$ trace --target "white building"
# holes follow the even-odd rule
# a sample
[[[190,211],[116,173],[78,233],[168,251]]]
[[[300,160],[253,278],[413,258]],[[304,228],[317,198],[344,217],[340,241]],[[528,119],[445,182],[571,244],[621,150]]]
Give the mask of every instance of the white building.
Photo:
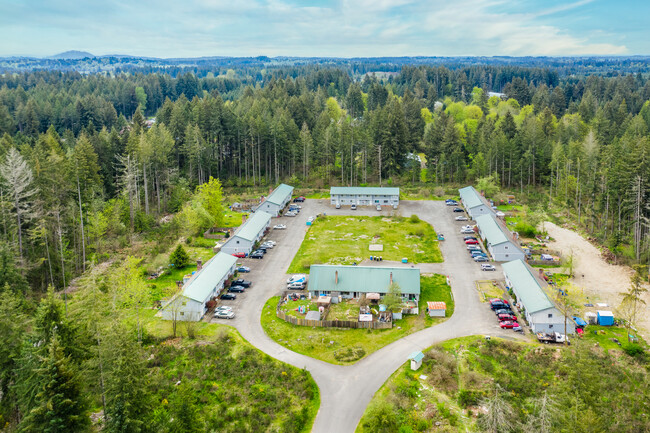
[[[469,186],[464,188],[459,189],[460,199],[468,214],[474,220],[479,216],[489,214],[494,214],[494,211],[488,201],[483,196],[479,194],[473,186]]]
[[[228,254],[243,253],[249,254],[252,250],[253,246],[262,238],[270,225],[271,215],[265,212],[254,212],[247,221],[242,224],[239,228],[224,244],[221,248],[221,251]]]
[[[284,184],[280,184],[258,207],[255,211],[263,211],[268,213],[275,217],[277,217],[285,207],[291,200],[291,198],[294,188],[291,186]]]
[[[531,328],[534,333],[542,332],[547,333],[557,332],[565,334],[565,317],[555,306],[546,293],[543,288],[547,284],[536,277],[530,267],[522,260],[516,260],[503,264],[502,266],[507,286],[512,289],[518,304],[523,308],[524,314]],[[575,326],[573,321],[569,316],[566,320],[566,334],[575,334]]]
[[[190,321],[198,321],[204,316],[207,311],[206,304],[222,290],[226,281],[235,271],[237,258],[229,254],[220,252],[214,256],[183,285],[182,292],[171,299],[163,308],[162,313],[162,317],[167,320]]]
[[[331,201],[331,205],[349,205],[354,204],[358,206],[374,206],[378,205],[385,206],[390,206],[396,209],[399,204],[399,188],[395,187],[331,187],[330,191]]]
[[[484,242],[487,249],[490,254],[495,261],[509,261],[521,259],[525,260],[525,254],[514,239],[509,231],[502,222],[492,215],[483,215],[476,218],[479,234]]]

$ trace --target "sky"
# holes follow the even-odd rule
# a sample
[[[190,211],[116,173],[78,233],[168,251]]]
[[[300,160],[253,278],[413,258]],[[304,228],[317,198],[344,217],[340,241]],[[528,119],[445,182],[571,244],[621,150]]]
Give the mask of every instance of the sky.
[[[286,0],[0,0],[0,56],[22,55],[47,56],[69,50],[83,50],[96,55],[119,54],[158,57],[239,56],[373,57],[382,56],[503,56],[650,55],[650,0],[320,0],[308,1]]]

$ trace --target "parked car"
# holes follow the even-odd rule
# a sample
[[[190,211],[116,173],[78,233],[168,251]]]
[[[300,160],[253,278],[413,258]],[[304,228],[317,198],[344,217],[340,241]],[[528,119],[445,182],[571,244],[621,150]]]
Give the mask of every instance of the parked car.
[[[474,230],[470,229],[461,229],[460,232],[462,234],[474,234]]]
[[[274,248],[275,244],[273,243],[265,242],[259,247],[264,247],[270,249]]]
[[[231,306],[221,305],[222,306],[218,306],[215,310],[215,314],[220,311],[233,311],[233,309]]]
[[[474,256],[474,261],[477,262],[487,262],[490,260],[487,257],[483,256],[476,256],[475,258]]]
[[[467,248],[467,250],[472,251],[481,251],[481,249],[480,245],[468,245]]]
[[[460,216],[455,217],[455,220],[458,221],[468,221],[468,217],[462,215]]]
[[[250,287],[252,284],[252,282],[239,278],[241,279],[234,280],[232,283],[232,285],[237,285],[246,288]]]
[[[481,268],[482,271],[496,271],[496,267],[494,265],[488,264],[483,264]]]
[[[379,205],[376,205],[376,207],[377,211],[381,211],[382,209],[381,205],[377,204]]]
[[[495,310],[495,314],[498,316],[500,314],[515,314],[508,308],[503,308]]]
[[[245,290],[245,288],[241,286],[231,286],[228,290],[228,292],[233,293],[243,293]]]
[[[262,252],[258,250],[250,254],[249,258],[258,259],[263,259],[264,257],[264,252]]]
[[[294,200],[294,202],[303,202],[305,201],[305,197],[303,196],[299,196],[301,197],[296,197]]]
[[[273,240],[269,239],[268,239],[263,243],[272,245],[274,246],[277,245],[277,242]]]
[[[312,222],[315,221],[316,217],[315,216],[311,216],[308,218],[308,222]]]
[[[246,257],[246,253],[244,252],[237,252],[232,254],[235,257],[240,258],[244,258]]]
[[[465,244],[468,245],[475,245],[479,243],[476,239],[469,239],[465,241]]]
[[[453,210],[453,212],[462,213],[466,212],[464,210],[464,209],[456,207]]]
[[[492,298],[488,301],[492,304],[495,303],[500,303],[504,304],[509,305],[509,304],[508,300],[500,298]],[[481,266],[485,266],[487,265],[483,265]]]
[[[458,204],[459,203],[455,200],[451,199],[446,199],[445,202],[447,206],[457,206]]]
[[[488,258],[488,256],[487,254],[480,251],[472,251],[470,254],[470,255],[472,258],[479,257],[484,257]]]
[[[500,327],[503,329],[511,329],[516,326],[518,327],[520,325],[516,322],[510,321],[504,321],[500,322]]]
[[[335,206],[336,209],[340,209],[341,207],[340,203],[337,203]]]
[[[295,217],[297,214],[298,213],[293,211],[289,211],[285,213],[284,216],[289,217]]]
[[[352,210],[356,210],[357,208],[356,204],[352,204],[350,208]]]
[[[261,248],[256,249],[258,250],[253,251],[253,253],[260,252],[264,254],[266,254],[266,250]]]
[[[269,248],[270,249],[273,247],[271,246],[266,244],[262,244],[258,247],[258,251],[264,251],[265,254]]]
[[[250,268],[246,266],[238,266],[240,267],[236,268],[236,271],[240,273],[248,273],[250,272]]]
[[[289,206],[289,211],[290,211],[294,212],[299,213],[301,209],[301,206],[295,205],[293,204]]]
[[[234,300],[236,299],[236,295],[231,293],[225,293],[220,296],[220,299],[225,300]]]
[[[506,309],[510,309],[509,305],[501,300],[499,299],[494,299],[490,301],[490,306],[492,310]]]
[[[523,328],[519,325],[517,323],[517,326],[513,326],[512,330],[516,332],[523,332]]]
[[[278,230],[282,230],[286,229],[286,225],[282,224],[278,224],[274,226],[273,229]]]
[[[217,311],[214,316],[215,318],[226,319],[233,319],[235,316],[234,312],[230,311]]]
[[[501,314],[497,316],[500,322],[501,321],[511,321],[515,322],[517,321],[517,317],[515,315],[509,314]]]
[[[304,281],[295,281],[287,284],[287,289],[304,289],[306,282]]]
[[[470,240],[476,240],[478,239],[474,236],[464,236],[463,240],[465,241]]]
[[[304,274],[296,274],[287,279],[287,284],[294,282],[301,282],[299,281],[305,282],[307,278],[308,277]]]

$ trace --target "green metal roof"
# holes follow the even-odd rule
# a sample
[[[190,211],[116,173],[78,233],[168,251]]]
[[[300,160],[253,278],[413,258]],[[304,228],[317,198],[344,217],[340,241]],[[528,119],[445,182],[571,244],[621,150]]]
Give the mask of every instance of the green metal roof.
[[[509,241],[508,236],[504,232],[505,229],[500,225],[499,225],[494,216],[490,214],[478,216],[475,220],[480,230],[480,231],[487,240],[488,243],[492,245],[497,245]]]
[[[222,279],[229,274],[232,267],[238,259],[230,254],[219,252],[206,263],[198,274],[188,281],[183,290],[183,296],[198,302],[204,302],[218,283]]]
[[[532,313],[545,310],[550,308],[554,308],[554,304],[550,300],[538,281],[534,276],[529,267],[520,259],[512,261],[502,264],[503,271],[513,286],[519,300],[524,306],[527,312]]]
[[[399,196],[399,187],[331,187],[330,191],[330,195],[389,195],[393,196],[395,195]]]
[[[420,294],[420,270],[416,268],[357,266],[333,265],[311,265],[310,270],[308,288],[311,292],[333,291],[370,293],[374,292],[387,293],[390,285],[391,273],[394,282],[398,284],[402,294]],[[338,270],[338,285],[336,281],[336,274]]]
[[[408,358],[410,360],[415,360],[413,361],[418,362],[420,361],[424,358],[424,354],[420,351],[416,351],[411,353]]]
[[[482,205],[486,205],[482,200],[480,195],[473,186],[469,186],[464,188],[459,189],[460,196],[466,208],[469,209]]]
[[[257,236],[268,224],[271,218],[270,214],[262,211],[253,213],[251,217],[247,220],[233,236],[234,237],[238,237],[247,240],[251,241],[255,240]]]
[[[285,184],[281,184],[266,198],[265,202],[273,203],[278,205],[282,205],[287,197],[288,196],[290,198],[293,192],[294,188],[291,186]]]

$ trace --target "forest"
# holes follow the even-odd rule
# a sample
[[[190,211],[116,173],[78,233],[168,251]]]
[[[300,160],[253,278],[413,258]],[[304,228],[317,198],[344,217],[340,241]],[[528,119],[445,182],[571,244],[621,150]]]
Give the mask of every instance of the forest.
[[[139,70],[110,74],[52,70],[7,72],[0,76],[0,274],[3,314],[0,321],[2,355],[0,412],[9,427],[38,432],[48,405],[37,392],[47,370],[63,382],[49,384],[94,398],[95,407],[110,381],[114,394],[127,391],[117,377],[139,376],[143,370],[107,370],[107,383],[88,379],[105,362],[113,368],[145,368],[146,353],[137,344],[150,337],[140,331],[139,266],[131,260],[112,277],[87,285],[98,289],[94,296],[114,309],[89,308],[71,327],[66,304],[53,295],[96,268],[128,255],[142,257],[164,252],[181,237],[192,237],[221,222],[221,197],[237,190],[264,191],[282,181],[300,188],[327,188],[331,185],[396,185],[416,187],[424,197],[485,179],[502,191],[515,194],[539,215],[561,214],[628,263],[650,262],[650,80],[646,71],[625,73],[569,74],[561,68],[513,64],[509,65],[403,65],[396,71],[375,64],[375,73],[316,63],[272,67],[239,64],[201,74],[183,70],[172,73]],[[96,328],[98,323],[109,323],[120,305],[130,312],[114,334],[127,335],[124,352],[103,353],[108,336]],[[148,409],[111,407],[106,409],[141,424]],[[82,407],[68,407],[69,422],[85,426]],[[161,377],[155,386],[145,387],[150,394],[163,395]],[[296,371],[291,375],[306,391],[309,387]],[[303,392],[288,398],[313,398],[313,393]],[[159,431],[177,431],[173,425],[160,424]]]

